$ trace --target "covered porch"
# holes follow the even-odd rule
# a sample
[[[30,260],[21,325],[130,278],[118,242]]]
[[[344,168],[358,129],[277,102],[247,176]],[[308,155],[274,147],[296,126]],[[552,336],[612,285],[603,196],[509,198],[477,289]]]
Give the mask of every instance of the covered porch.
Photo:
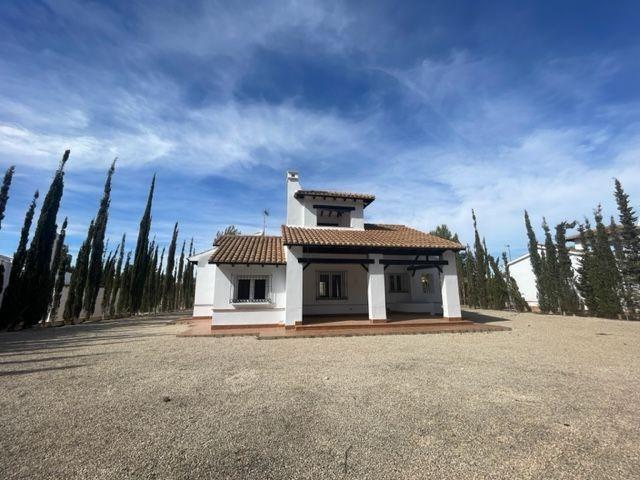
[[[452,250],[414,249],[409,251],[394,249],[350,249],[330,247],[313,247],[293,246],[287,248],[287,303],[285,323],[287,327],[332,328],[351,328],[363,325],[381,324],[403,326],[437,324],[449,324],[453,321],[461,321],[455,255]]]

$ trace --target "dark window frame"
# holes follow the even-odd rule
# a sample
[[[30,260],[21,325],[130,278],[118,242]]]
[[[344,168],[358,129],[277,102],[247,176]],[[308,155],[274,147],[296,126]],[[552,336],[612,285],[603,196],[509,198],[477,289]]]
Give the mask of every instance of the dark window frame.
[[[316,274],[316,300],[348,300],[347,281],[347,271],[318,271]],[[323,295],[321,284],[326,282],[326,291]],[[321,280],[323,276],[329,277],[325,280]],[[337,289],[340,292],[336,292]]]

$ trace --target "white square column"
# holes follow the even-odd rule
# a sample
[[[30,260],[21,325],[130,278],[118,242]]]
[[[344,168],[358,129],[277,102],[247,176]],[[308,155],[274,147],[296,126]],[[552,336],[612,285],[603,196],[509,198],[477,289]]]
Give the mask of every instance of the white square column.
[[[302,322],[303,288],[303,265],[297,260],[302,257],[302,246],[285,247],[286,253],[286,291],[285,314],[285,326],[289,327]]]
[[[384,265],[379,262],[382,257],[380,254],[370,254],[369,258],[375,261],[368,265],[367,285],[368,305],[368,313],[370,321],[385,321],[387,318],[386,309],[385,284]]]
[[[442,277],[441,289],[443,312],[443,317],[451,319],[457,319],[461,318],[461,311],[458,286],[457,269],[455,255],[453,251],[448,250],[442,254],[442,258],[449,263],[442,267],[443,272]]]

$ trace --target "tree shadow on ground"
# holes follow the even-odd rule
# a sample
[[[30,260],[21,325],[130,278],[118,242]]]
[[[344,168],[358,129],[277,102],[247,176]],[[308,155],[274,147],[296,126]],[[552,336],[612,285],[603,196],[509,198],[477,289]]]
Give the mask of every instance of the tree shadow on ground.
[[[483,324],[486,323],[499,322],[510,321],[511,319],[507,317],[501,317],[489,315],[475,311],[471,310],[463,310],[462,313],[463,318],[473,321],[475,323]],[[507,313],[512,313],[510,312],[504,312]]]
[[[0,377],[14,376],[21,375],[43,372],[48,371],[65,370],[78,368],[87,366],[90,364],[78,364],[74,365],[63,366],[53,367],[49,367],[29,369],[8,371],[0,371]]]
[[[173,334],[143,332],[128,332],[122,328],[149,327],[157,327],[166,325],[176,315],[165,315],[152,317],[139,317],[89,322],[66,326],[45,328],[40,327],[14,332],[0,332],[0,355],[11,355],[51,353],[56,350],[72,349],[95,346],[135,342],[154,337],[165,336],[173,336]]]

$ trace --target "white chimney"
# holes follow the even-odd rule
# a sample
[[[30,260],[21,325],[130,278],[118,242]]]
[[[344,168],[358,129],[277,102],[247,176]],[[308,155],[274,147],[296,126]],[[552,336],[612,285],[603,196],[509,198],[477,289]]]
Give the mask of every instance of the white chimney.
[[[295,197],[295,193],[300,190],[299,175],[297,171],[287,171],[286,188],[287,203],[286,208],[286,224],[290,226],[298,226],[303,225],[303,220],[302,216],[303,212],[303,206],[299,200]]]

